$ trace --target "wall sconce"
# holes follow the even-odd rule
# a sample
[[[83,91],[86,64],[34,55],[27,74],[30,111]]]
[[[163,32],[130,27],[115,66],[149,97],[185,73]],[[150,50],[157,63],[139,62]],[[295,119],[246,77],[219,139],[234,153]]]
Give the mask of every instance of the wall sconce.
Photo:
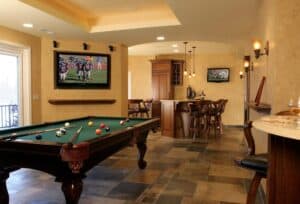
[[[248,56],[244,56],[244,64],[245,72],[248,72],[250,67],[250,62],[251,58],[250,55],[246,55]]]
[[[111,52],[115,51],[115,47],[111,45],[108,46],[108,47],[110,51]]]
[[[83,44],[83,50],[88,50],[88,46],[89,47],[87,43],[83,43],[82,46]]]
[[[253,45],[255,56],[256,59],[260,58],[259,57],[263,55],[267,55],[268,57],[269,53],[269,41],[267,41],[265,46],[264,48],[265,52],[263,53],[261,53],[261,43],[259,41],[255,41]]]
[[[240,71],[239,74],[241,80],[244,76],[243,71]]]
[[[58,42],[54,40],[53,42],[53,46],[54,48],[58,48],[59,47],[59,43]]]

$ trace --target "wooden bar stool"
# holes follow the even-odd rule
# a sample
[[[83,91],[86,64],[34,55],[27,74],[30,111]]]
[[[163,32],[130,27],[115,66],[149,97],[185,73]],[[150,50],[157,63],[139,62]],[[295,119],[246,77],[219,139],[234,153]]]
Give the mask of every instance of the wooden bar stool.
[[[222,135],[223,133],[222,115],[224,113],[226,104],[229,101],[226,99],[220,99],[211,103],[209,114],[210,114],[210,124],[208,132],[209,135],[210,133],[210,129],[213,128],[214,130],[215,137],[218,135]]]
[[[140,107],[141,109],[140,105],[142,101],[143,103],[143,100],[141,99],[128,99],[128,116],[131,117],[138,117],[138,115],[140,112]]]
[[[140,112],[141,117],[144,117],[144,114],[146,114],[146,117],[149,118],[150,116],[150,114],[149,113],[152,106],[152,99],[147,99],[149,100],[143,100],[143,101],[140,105],[139,114]]]
[[[209,109],[209,105],[210,104],[199,101],[201,102],[193,103],[189,104],[190,120],[189,135],[193,137],[193,140],[195,140],[197,135],[198,136],[202,135],[206,137],[206,142],[208,142],[208,137],[207,132],[209,123],[208,116]]]
[[[244,130],[244,134],[246,138],[246,140],[248,144],[248,155],[244,158],[240,159],[236,159],[235,161],[238,166],[255,171],[255,174],[252,180],[247,196],[247,200],[246,204],[255,204],[256,196],[258,188],[260,184],[261,179],[267,177],[268,161],[268,155],[267,153],[263,154],[255,154],[255,145],[254,138],[253,138],[251,130],[252,126],[252,122],[250,121],[249,123],[245,125]]]

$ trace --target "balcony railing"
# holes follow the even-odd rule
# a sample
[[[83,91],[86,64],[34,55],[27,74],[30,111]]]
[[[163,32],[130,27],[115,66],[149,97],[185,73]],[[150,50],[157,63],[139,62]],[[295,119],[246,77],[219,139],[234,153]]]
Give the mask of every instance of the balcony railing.
[[[0,129],[3,128],[9,128],[16,127],[18,126],[19,116],[18,105],[12,104],[14,105],[0,105]]]

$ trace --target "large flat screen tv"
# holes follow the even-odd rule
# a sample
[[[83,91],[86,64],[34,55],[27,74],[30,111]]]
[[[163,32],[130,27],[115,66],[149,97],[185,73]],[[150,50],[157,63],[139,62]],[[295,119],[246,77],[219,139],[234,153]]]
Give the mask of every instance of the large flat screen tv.
[[[207,81],[210,82],[229,82],[230,70],[229,68],[208,68],[207,73]]]
[[[110,59],[110,55],[106,54],[90,53],[64,52],[56,51],[54,53],[55,77],[55,82],[56,88],[110,88],[110,66],[111,64]]]

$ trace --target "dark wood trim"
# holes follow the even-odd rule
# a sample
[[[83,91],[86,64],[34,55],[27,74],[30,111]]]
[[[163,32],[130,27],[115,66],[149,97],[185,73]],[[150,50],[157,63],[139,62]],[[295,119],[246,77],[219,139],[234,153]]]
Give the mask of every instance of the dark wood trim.
[[[296,140],[269,134],[269,140],[268,144],[269,152],[269,164],[267,176],[268,202],[266,203],[273,204],[289,204],[300,203],[299,189],[300,187],[300,173],[299,175],[300,167],[300,157],[299,159],[300,151],[300,141]]]
[[[250,108],[258,112],[264,113],[266,114],[270,114],[271,112],[271,106],[270,104],[262,103],[258,104],[260,105],[256,105],[255,102],[249,102],[248,105]]]
[[[48,102],[49,103],[53,105],[75,105],[94,104],[113,104],[117,101],[114,99],[49,99]]]

